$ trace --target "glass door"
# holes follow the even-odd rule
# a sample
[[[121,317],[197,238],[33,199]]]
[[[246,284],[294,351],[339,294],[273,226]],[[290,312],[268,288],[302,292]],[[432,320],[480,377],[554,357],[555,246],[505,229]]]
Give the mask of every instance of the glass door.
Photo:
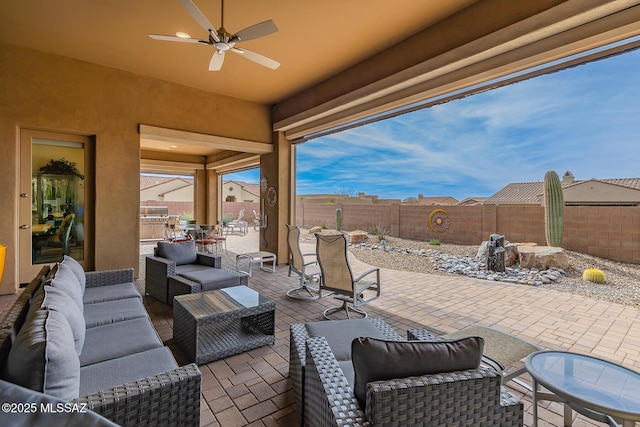
[[[91,247],[92,222],[91,188],[90,163],[91,138],[86,136],[29,130],[21,130],[21,155],[20,230],[20,283],[30,282],[44,264],[52,264],[67,255],[79,261],[86,269],[90,268],[93,253],[86,250]]]

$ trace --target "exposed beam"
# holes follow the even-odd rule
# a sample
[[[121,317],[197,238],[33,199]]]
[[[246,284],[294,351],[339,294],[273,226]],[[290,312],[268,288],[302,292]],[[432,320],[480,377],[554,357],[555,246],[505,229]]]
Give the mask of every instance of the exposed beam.
[[[441,95],[446,91],[457,90],[547,62],[565,56],[640,34],[640,0],[569,0],[548,9],[457,47],[453,46],[444,52],[406,69],[389,75],[369,84],[357,87],[341,95],[286,117],[279,116],[273,127],[275,131],[284,131],[287,138],[292,140],[350,122]],[[312,89],[297,98],[286,101],[289,112],[297,102],[301,107],[306,102],[304,97],[314,93]],[[337,85],[346,86],[339,75],[322,84],[333,81]]]
[[[175,143],[208,147],[212,147],[218,149],[260,154],[265,154],[273,152],[273,148],[272,144],[213,135],[197,133],[140,124],[139,131],[141,138]]]

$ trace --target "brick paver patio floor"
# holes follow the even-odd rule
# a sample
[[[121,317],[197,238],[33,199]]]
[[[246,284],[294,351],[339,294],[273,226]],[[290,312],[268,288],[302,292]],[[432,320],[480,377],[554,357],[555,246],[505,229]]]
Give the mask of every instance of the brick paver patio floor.
[[[382,269],[382,296],[367,306],[369,316],[383,318],[403,336],[410,328],[425,327],[437,333],[452,332],[472,323],[477,323],[509,332],[536,343],[547,349],[558,349],[595,355],[624,365],[635,370],[640,371],[640,310],[576,295],[526,286],[483,281],[456,276],[442,276]],[[287,265],[278,265],[275,274],[255,269],[248,285],[276,302],[276,344],[199,366],[203,374],[201,416],[201,426],[294,426],[299,424],[293,406],[293,395],[288,378],[289,324],[322,320],[322,310],[337,303],[330,297],[311,302],[286,299],[285,292],[297,285],[297,277],[287,277]],[[186,363],[184,356],[172,339],[172,308],[145,295],[144,301],[159,335],[172,350],[180,364]],[[235,252],[249,252],[257,250],[255,237],[249,236],[229,238],[229,252],[223,256],[223,266],[235,268]],[[562,426],[562,405],[544,401],[539,408],[540,426]],[[526,426],[532,425],[532,397],[516,384],[508,388],[524,401]],[[603,425],[575,415],[574,426]],[[364,271],[368,266],[351,258],[355,272]],[[7,307],[13,297],[0,297],[0,312]],[[144,290],[144,265],[142,261],[138,285]],[[141,245],[141,259],[149,252],[153,245]]]

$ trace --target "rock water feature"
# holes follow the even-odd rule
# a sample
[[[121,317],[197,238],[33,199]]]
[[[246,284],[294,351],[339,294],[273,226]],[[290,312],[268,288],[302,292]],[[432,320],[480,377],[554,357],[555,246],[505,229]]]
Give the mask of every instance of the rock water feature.
[[[420,249],[398,248],[382,244],[360,243],[350,244],[351,247],[362,250],[383,251],[425,257],[435,265],[438,271],[449,274],[455,274],[485,280],[535,286],[555,282],[566,274],[563,268],[556,267],[540,268],[522,268],[518,262],[518,245],[506,242],[504,246],[505,252],[505,267],[503,272],[492,271],[487,269],[487,252],[490,242],[483,242],[475,258],[455,256],[433,249]],[[525,247],[531,247],[530,243]]]

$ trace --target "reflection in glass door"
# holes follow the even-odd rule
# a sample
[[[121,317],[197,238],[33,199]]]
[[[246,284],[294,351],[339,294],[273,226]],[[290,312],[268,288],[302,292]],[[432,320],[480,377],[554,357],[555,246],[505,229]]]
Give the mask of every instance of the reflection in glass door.
[[[20,281],[23,283],[32,279],[43,264],[50,264],[60,260],[64,254],[70,256],[83,264],[87,257],[86,249],[87,219],[87,150],[90,139],[86,136],[58,134],[37,131],[21,130],[21,189],[20,218],[21,222],[20,249]]]

